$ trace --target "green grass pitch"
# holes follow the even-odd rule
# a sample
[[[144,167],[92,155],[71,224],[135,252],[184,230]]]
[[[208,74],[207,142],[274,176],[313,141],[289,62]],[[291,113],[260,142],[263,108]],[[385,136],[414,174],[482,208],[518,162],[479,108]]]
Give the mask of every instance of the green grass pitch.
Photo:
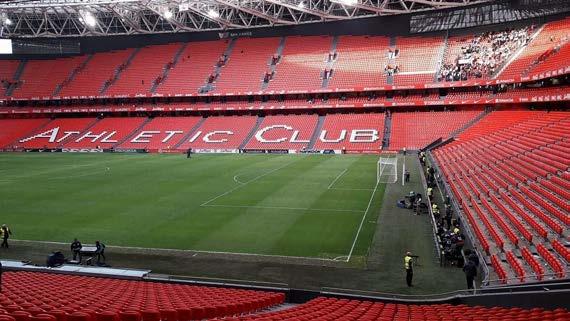
[[[69,242],[75,236],[85,243],[101,240],[109,245],[294,256],[345,260],[350,253],[353,258],[364,257],[372,239],[385,185],[379,184],[375,191],[377,155],[334,156],[316,155],[198,155],[189,160],[182,155],[115,154],[0,154],[0,205],[2,222],[10,225],[16,239]]]

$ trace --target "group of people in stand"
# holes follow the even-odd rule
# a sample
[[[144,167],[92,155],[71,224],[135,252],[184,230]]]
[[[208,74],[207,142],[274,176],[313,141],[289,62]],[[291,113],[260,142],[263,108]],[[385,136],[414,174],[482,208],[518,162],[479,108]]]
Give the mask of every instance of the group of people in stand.
[[[493,75],[508,59],[513,54],[519,49],[528,44],[531,39],[531,35],[534,30],[534,26],[517,29],[509,29],[504,31],[494,32],[487,32],[475,37],[467,44],[461,48],[461,52],[455,57],[453,63],[447,63],[442,66],[438,75],[438,81],[462,81],[473,78],[483,78]]]

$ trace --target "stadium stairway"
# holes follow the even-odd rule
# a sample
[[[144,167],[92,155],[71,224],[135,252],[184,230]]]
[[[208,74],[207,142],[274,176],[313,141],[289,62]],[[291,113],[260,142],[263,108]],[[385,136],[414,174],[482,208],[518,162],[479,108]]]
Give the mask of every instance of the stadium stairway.
[[[13,78],[14,81],[19,81],[24,70],[26,66],[27,62],[26,60],[21,60],[19,65],[18,66],[14,75]],[[16,86],[9,86],[6,90],[6,96],[9,97],[11,96]]]
[[[255,124],[244,140],[239,146],[239,150],[244,149],[247,144],[252,138],[258,130],[261,124],[262,124],[265,117],[263,116],[258,116]]]
[[[483,111],[476,117],[464,125],[460,128],[452,132],[449,136],[450,137],[455,137],[463,132],[478,122],[490,113],[490,109],[486,109]]]
[[[36,132],[38,132],[45,128],[49,127],[51,124],[51,123],[55,121],[55,119],[49,119],[38,127],[34,128],[20,137],[18,137],[14,140],[8,145],[6,146],[11,146],[18,145],[20,144],[20,140],[24,138],[28,137],[32,135]]]
[[[179,142],[174,145],[173,149],[177,149],[183,144],[200,128],[207,118],[203,117],[196,123],[196,125],[191,128],[188,132]]]
[[[283,52],[285,45],[286,37],[281,37],[276,53],[277,57],[282,57]],[[272,63],[271,65],[271,57],[268,64],[269,68],[269,72],[273,74],[276,70],[278,63],[273,65]],[[270,82],[266,82],[262,81],[261,90],[266,90]]]
[[[438,82],[438,75],[443,64],[444,64],[444,60],[446,56],[447,50],[448,52],[449,35],[449,31],[447,31],[444,38],[442,47],[440,52],[438,61],[436,65],[436,68],[433,80],[434,84]]]
[[[334,36],[331,43],[330,53],[336,53],[339,38],[338,36]],[[325,70],[333,70],[334,68],[335,63],[337,59],[331,59],[331,61],[328,61],[326,65]],[[322,83],[322,87],[323,89],[328,87],[331,77],[325,78],[324,75],[324,70],[323,72]],[[334,77],[334,71],[332,76]]]
[[[144,121],[129,134],[124,137],[118,141],[115,145],[112,146],[112,148],[116,148],[128,140],[135,136],[135,134],[139,133],[142,129],[147,124],[153,120],[153,118],[149,117]]]
[[[521,54],[526,51],[530,44],[536,39],[537,39],[540,34],[544,29],[545,25],[541,25],[535,32],[531,37],[529,42],[528,44],[523,46],[512,55],[497,71],[491,78],[493,79],[497,79],[508,66],[514,61],[516,61]],[[524,72],[520,75],[522,76],[526,76],[528,72]]]
[[[76,136],[75,137],[71,136],[60,142],[57,148],[63,148],[65,145],[78,137],[81,137],[87,132],[101,120],[101,118],[96,118],[89,124]]]
[[[382,149],[385,150],[389,149],[391,133],[392,119],[392,113],[388,113],[386,117],[385,116],[384,128],[384,132],[383,130],[384,136],[383,135],[384,138],[382,144]]]
[[[166,65],[165,65],[163,69],[163,73],[159,76],[161,76],[161,81],[159,82],[154,81],[150,91],[153,95],[156,91],[158,87],[162,82],[166,80],[170,71],[171,70],[176,67],[179,61],[181,56],[185,51],[188,45],[188,43],[184,43],[179,49],[176,53],[172,61],[172,64],[169,69]]]
[[[104,83],[102,88],[100,92],[100,94],[104,94],[107,90],[108,88],[112,86],[115,81],[119,78],[121,73],[126,69],[128,68],[131,62],[136,55],[140,50],[142,48],[135,48],[130,55],[123,64],[118,66],[115,70],[115,72],[111,81],[109,82]],[[120,67],[123,66],[122,68]]]
[[[86,67],[86,65],[90,62],[94,55],[93,54],[89,54],[86,58],[77,68],[73,69],[69,76],[62,83],[58,84],[54,90],[53,95],[54,96],[58,96],[63,88],[63,87],[72,82],[77,74]]]
[[[236,38],[232,38],[229,42],[227,47],[223,53],[226,57],[226,59],[230,59],[231,54],[236,42]],[[206,82],[202,88],[203,88],[203,92],[207,92],[212,91],[215,87],[215,79],[213,83],[209,83],[207,79]],[[212,74],[216,77],[218,77],[223,66],[218,66],[216,63],[214,70]]]
[[[318,139],[324,124],[326,116],[320,115],[318,119],[317,126],[316,124],[315,130],[312,136],[311,137],[309,144],[307,148],[308,150],[312,150],[314,147],[317,140]]]

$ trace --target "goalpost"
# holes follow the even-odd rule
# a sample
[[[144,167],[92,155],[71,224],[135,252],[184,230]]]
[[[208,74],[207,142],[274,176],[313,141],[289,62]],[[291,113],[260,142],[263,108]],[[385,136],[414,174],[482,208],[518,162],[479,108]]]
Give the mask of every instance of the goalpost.
[[[377,184],[382,183],[396,183],[398,179],[397,167],[398,163],[398,157],[380,157],[377,163]]]

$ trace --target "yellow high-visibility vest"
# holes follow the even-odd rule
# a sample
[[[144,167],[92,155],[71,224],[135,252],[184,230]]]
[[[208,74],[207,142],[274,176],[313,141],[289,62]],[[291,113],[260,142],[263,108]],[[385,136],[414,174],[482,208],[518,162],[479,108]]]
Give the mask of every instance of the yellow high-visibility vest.
[[[412,257],[410,256],[405,256],[404,262],[405,264],[405,268],[406,270],[411,268],[412,264]]]

